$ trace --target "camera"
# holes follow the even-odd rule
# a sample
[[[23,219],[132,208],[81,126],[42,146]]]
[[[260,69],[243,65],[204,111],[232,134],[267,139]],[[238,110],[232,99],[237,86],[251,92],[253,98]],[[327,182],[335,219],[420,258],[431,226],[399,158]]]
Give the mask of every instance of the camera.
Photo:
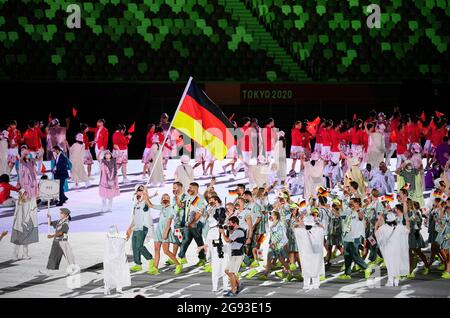
[[[220,224],[218,225],[219,229],[222,229],[226,231],[229,230],[228,226],[226,225],[222,225]]]
[[[215,240],[212,240],[212,243],[213,247],[217,248],[218,257],[220,258],[224,258],[223,245],[223,243],[221,235],[219,235],[219,239]]]

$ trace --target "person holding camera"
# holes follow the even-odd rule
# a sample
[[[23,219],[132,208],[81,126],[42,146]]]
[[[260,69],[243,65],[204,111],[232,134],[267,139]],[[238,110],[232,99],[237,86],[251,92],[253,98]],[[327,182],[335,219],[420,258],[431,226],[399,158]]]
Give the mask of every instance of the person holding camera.
[[[225,223],[226,219],[226,210],[222,206],[222,200],[216,195],[214,195],[209,198],[209,204],[211,208],[207,217],[209,228],[206,239],[206,242],[211,258],[212,286],[212,291],[217,292],[220,278],[223,278],[223,289],[226,290],[228,283],[228,277],[224,274],[226,262],[225,254],[227,254],[227,246],[225,246],[219,229],[223,228],[226,229]]]
[[[229,218],[227,225],[227,234],[224,228],[219,229],[219,231],[225,241],[230,244],[230,252],[227,265],[225,267],[225,272],[230,280],[231,286],[231,290],[224,294],[224,296],[229,297],[235,297],[240,291],[240,284],[237,275],[244,257],[244,250],[243,250],[246,239],[246,234],[244,230],[239,227],[239,220],[237,216],[233,216]]]

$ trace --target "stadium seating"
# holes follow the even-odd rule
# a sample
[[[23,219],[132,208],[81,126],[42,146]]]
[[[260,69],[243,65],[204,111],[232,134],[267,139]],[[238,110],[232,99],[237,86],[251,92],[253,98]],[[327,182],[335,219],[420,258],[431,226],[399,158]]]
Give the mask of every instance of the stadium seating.
[[[70,29],[65,25],[68,14],[65,9],[72,2],[60,0],[0,0],[0,78],[44,80],[116,80],[185,81],[190,74],[201,80],[242,81],[311,81],[400,80],[404,78],[434,78],[449,81],[450,31],[450,0],[393,0],[382,4],[382,28],[369,30],[366,25],[368,0],[317,0],[313,1],[275,0],[117,0],[78,1],[81,7],[81,29]]]
[[[398,0],[388,1],[344,0],[335,1],[331,0],[302,1],[282,0],[245,0],[246,5],[265,26],[285,49],[293,55],[295,59],[306,71],[313,80],[370,80],[381,81],[399,80],[406,78],[433,78],[448,81],[450,72],[450,0],[422,0],[412,1]],[[369,29],[366,25],[368,14],[366,8],[371,3],[379,4],[381,8],[381,29]]]

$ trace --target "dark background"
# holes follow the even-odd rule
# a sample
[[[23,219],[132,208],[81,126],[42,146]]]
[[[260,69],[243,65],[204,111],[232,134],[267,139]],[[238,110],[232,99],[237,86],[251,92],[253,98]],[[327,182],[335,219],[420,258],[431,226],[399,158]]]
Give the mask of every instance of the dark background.
[[[135,120],[136,131],[130,144],[130,158],[140,158],[145,145],[145,139],[148,123],[158,123],[161,113],[167,112],[171,119],[184,89],[185,83],[170,84],[140,83],[38,82],[23,82],[5,81],[0,83],[0,94],[2,101],[0,123],[3,127],[12,119],[19,121],[19,130],[24,131],[29,120],[34,119],[46,122],[50,111],[53,118],[58,118],[64,127],[65,118],[71,118],[72,106],[78,110],[79,120],[94,127],[98,118],[105,118],[111,137],[118,123],[122,123],[129,127]],[[318,100],[288,106],[278,105],[244,105],[220,106],[227,116],[235,113],[234,119],[239,121],[244,116],[257,117],[263,127],[267,118],[272,117],[276,119],[276,126],[286,131],[289,140],[289,131],[294,120],[312,119],[317,116],[334,119],[352,119],[354,112],[360,117],[365,117],[372,108],[390,115],[393,107],[398,105],[403,113],[420,114],[424,109],[429,117],[436,109],[445,113],[450,103],[450,85],[434,84],[430,81],[404,81],[392,89],[376,89],[369,103],[361,104],[354,100],[351,93],[343,97],[339,102]],[[79,127],[79,121],[72,119],[68,139],[72,140]],[[340,89],[339,83],[332,88]]]

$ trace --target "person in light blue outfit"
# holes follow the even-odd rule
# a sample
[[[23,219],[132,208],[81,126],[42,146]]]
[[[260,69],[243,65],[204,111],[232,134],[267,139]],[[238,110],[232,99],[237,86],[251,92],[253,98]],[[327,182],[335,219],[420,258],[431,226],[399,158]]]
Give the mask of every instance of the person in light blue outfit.
[[[164,253],[174,262],[176,266],[175,273],[177,275],[181,273],[183,268],[179,261],[177,260],[176,255],[171,252],[169,248],[171,243],[176,243],[177,241],[174,235],[174,220],[176,216],[176,213],[171,204],[171,200],[169,194],[163,194],[161,198],[161,205],[155,205],[150,202],[150,208],[160,211],[158,225],[155,231],[154,242],[154,246],[155,254],[154,265],[157,269],[159,264],[160,258],[161,245]]]
[[[450,209],[449,198],[445,201],[441,202],[439,208],[439,212],[436,216],[436,227],[438,234],[436,238],[436,241],[439,245],[441,249],[441,253],[445,255],[446,261],[446,268],[441,277],[445,279],[450,279]]]

